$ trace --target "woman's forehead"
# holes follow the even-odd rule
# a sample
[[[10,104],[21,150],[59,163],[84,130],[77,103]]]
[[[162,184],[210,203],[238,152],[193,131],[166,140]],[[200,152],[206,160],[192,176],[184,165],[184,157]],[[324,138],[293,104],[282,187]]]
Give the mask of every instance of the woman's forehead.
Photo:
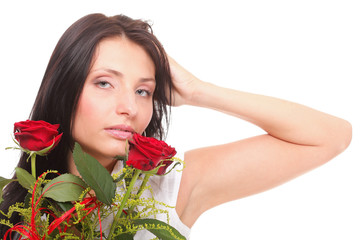
[[[92,62],[93,62],[90,72],[96,71],[99,69],[107,69],[115,74],[125,74],[129,73],[133,74],[137,74],[143,78],[148,79],[155,78],[155,65],[152,59],[143,47],[126,38],[122,37],[115,37],[111,38],[107,38],[101,41],[98,45],[94,54]]]

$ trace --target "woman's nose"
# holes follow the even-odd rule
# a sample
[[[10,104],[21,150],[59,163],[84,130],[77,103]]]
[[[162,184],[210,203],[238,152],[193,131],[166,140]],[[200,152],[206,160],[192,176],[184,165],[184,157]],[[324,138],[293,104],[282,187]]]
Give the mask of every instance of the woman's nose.
[[[136,97],[135,93],[134,93],[130,91],[122,91],[122,92],[118,94],[117,105],[116,109],[116,113],[122,115],[127,115],[130,117],[134,117],[137,113],[138,109],[137,108],[136,100],[135,96]]]

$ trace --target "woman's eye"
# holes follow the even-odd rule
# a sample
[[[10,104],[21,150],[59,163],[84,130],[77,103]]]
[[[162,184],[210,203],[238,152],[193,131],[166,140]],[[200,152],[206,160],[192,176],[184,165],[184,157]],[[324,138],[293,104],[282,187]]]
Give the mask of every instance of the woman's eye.
[[[101,88],[110,88],[111,86],[111,84],[109,82],[105,81],[100,81],[95,84]]]
[[[136,92],[138,95],[146,97],[146,96],[150,96],[151,95],[150,91],[148,91],[143,89],[139,89],[137,90],[136,91]]]

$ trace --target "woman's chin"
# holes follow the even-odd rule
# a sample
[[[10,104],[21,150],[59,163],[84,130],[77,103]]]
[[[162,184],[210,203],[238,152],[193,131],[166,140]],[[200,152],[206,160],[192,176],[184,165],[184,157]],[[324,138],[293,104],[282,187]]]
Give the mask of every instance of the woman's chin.
[[[107,147],[108,151],[116,154],[117,155],[125,155],[127,150],[128,150],[129,146],[129,144],[125,141],[113,141],[108,143],[110,144]]]
[[[115,157],[119,156],[123,157],[126,156],[126,152],[124,148],[119,149],[118,147],[116,150],[115,148],[112,152],[111,150],[111,156]]]

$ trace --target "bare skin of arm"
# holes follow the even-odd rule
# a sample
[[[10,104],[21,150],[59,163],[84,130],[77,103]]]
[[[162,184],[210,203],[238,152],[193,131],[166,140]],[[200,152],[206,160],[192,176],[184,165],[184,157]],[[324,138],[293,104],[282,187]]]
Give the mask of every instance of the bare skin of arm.
[[[190,73],[169,57],[173,81],[175,88],[173,106],[188,105],[213,109],[239,118],[250,122],[262,128],[266,134],[221,145],[192,150],[185,153],[186,168],[183,172],[176,209],[182,221],[187,225],[191,227],[201,214],[207,210],[223,203],[238,199],[270,189],[294,178],[327,162],[346,149],[351,140],[352,130],[351,125],[344,120],[299,104],[275,98],[220,87],[200,80]]]

